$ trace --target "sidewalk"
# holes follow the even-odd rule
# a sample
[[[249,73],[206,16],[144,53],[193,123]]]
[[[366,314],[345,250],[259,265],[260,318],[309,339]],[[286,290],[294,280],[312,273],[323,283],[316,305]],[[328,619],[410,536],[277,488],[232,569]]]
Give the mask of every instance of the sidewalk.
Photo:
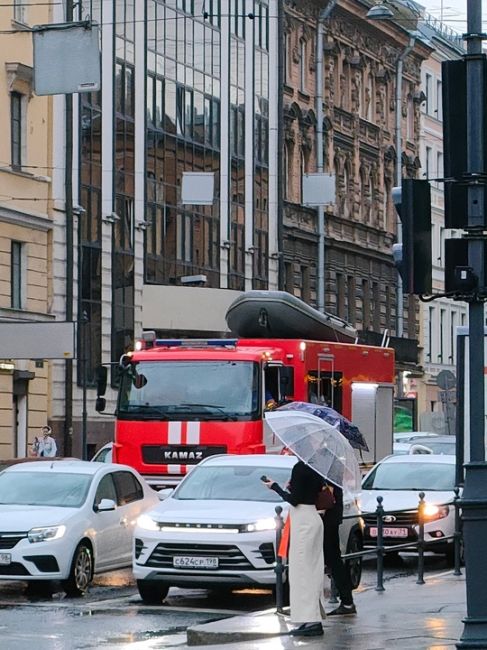
[[[195,626],[187,630],[187,646],[211,646],[212,650],[225,647],[241,650],[290,650],[296,648],[305,648],[327,650],[453,650],[463,631],[462,619],[466,616],[465,577],[448,573],[427,578],[425,585],[417,585],[414,577],[395,582],[386,583],[384,592],[377,592],[372,588],[356,593],[355,598],[358,614],[351,617],[329,617],[324,622],[324,634],[321,638],[291,637],[285,635],[292,627],[287,616],[278,616],[274,610],[229,618],[214,622]]]

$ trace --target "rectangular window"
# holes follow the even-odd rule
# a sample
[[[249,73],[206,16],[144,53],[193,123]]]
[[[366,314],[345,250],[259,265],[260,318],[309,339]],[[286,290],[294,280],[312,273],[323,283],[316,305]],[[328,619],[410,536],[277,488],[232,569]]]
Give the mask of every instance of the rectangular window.
[[[457,316],[457,314],[455,311],[452,311],[451,314],[450,342],[450,352],[449,359],[450,363],[455,364],[456,340]]]
[[[426,149],[425,156],[426,154],[425,163],[425,177],[428,181],[429,179],[431,174],[432,168],[432,148],[427,146]]]
[[[13,3],[14,7],[13,8],[13,16],[15,21],[26,24],[27,20],[27,8],[28,0],[14,0]]]
[[[427,360],[432,362],[433,354],[433,330],[434,308],[429,306],[428,329],[428,343]]]
[[[438,120],[442,121],[443,117],[442,112],[442,81],[438,79],[436,86],[436,104],[435,113]]]
[[[346,317],[345,312],[345,277],[341,274],[337,274],[336,278],[337,288],[337,314],[339,317],[344,319]]]
[[[440,349],[438,359],[440,363],[444,363],[444,342],[445,326],[444,328],[445,322],[445,316],[446,312],[443,308],[440,311],[440,339],[439,341],[440,345]]]
[[[11,94],[11,166],[16,169],[20,169],[22,166],[22,148],[23,144],[22,113],[22,94],[13,91]]]
[[[22,257],[22,243],[13,240],[11,243],[11,308],[16,309],[21,309],[23,306],[23,280]]]
[[[426,102],[425,109],[427,114],[430,115],[433,113],[433,105],[434,107],[433,98],[433,94],[432,75],[427,73],[425,77],[425,86]]]

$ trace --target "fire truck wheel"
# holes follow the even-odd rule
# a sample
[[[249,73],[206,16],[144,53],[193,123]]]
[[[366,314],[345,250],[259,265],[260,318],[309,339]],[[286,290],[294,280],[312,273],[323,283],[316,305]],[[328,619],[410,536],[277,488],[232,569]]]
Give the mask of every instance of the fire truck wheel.
[[[152,581],[141,580],[137,580],[137,585],[139,593],[144,603],[150,605],[160,605],[167,596],[170,587],[164,583]]]
[[[360,584],[362,571],[362,557],[351,559],[345,561],[346,568],[349,573],[352,589],[357,589]],[[352,532],[349,538],[347,546],[347,554],[359,552],[363,550],[363,541],[361,535],[357,532]]]

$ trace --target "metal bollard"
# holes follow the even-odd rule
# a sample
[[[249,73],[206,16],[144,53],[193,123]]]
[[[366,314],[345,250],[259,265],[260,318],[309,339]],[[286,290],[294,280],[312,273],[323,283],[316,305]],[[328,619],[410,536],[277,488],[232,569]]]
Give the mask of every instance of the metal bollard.
[[[461,529],[460,506],[460,498],[459,493],[460,491],[458,487],[455,487],[454,490],[455,496],[454,500],[455,516],[454,546],[454,575],[458,576],[462,574],[460,569],[461,561],[461,550],[462,536]]]
[[[282,559],[278,554],[278,550],[280,545],[284,521],[282,515],[282,507],[278,505],[275,507],[276,517],[275,516],[276,524],[276,560],[275,564],[276,584],[275,596],[276,598],[276,610],[279,614],[283,612],[283,564]]]
[[[378,505],[376,510],[377,520],[377,582],[376,591],[384,591],[383,581],[384,563],[384,555],[383,532],[383,523],[384,509],[382,505],[383,500],[383,496],[378,496],[377,499]]]
[[[424,497],[425,496],[424,492],[419,492],[418,517],[419,528],[418,537],[418,576],[416,584],[424,584],[424,545],[424,510],[425,506]]]

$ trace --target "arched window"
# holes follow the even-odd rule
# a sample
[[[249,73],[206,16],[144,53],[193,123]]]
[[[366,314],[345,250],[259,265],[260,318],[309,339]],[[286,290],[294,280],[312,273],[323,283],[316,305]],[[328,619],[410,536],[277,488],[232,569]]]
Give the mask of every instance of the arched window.
[[[289,172],[289,145],[285,144],[283,148],[283,162],[282,160],[283,167],[282,171],[283,175],[282,179],[283,189],[283,193],[284,199],[289,200],[289,185],[290,181]]]
[[[350,176],[349,169],[346,163],[344,167],[343,178],[344,199],[343,206],[343,217],[350,217]]]
[[[373,102],[374,94],[374,81],[372,73],[368,73],[364,91],[365,95],[364,101],[365,105],[365,117],[368,121],[372,122],[374,119],[374,100]]]

